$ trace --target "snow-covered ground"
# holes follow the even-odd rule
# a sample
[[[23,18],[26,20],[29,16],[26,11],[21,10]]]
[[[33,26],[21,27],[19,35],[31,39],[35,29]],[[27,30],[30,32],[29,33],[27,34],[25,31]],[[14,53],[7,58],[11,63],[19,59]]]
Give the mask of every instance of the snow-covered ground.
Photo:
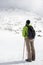
[[[29,65],[27,64],[32,65],[37,65],[35,64],[39,65],[43,65],[43,18],[32,12],[27,12],[22,10],[16,9],[8,9],[10,10],[7,9],[5,10],[0,10],[0,65],[11,65],[9,64],[13,65],[16,64],[17,65],[17,64],[21,65],[19,64],[24,65]],[[25,63],[25,60],[24,62],[22,56],[23,58],[23,52],[24,38],[22,36],[22,29],[25,24],[25,23],[27,19],[31,20],[31,24],[32,24],[36,31],[36,37],[34,43],[35,43],[34,46],[35,44],[36,56],[36,60],[33,62],[29,63]],[[24,54],[24,60],[26,57],[26,48]]]

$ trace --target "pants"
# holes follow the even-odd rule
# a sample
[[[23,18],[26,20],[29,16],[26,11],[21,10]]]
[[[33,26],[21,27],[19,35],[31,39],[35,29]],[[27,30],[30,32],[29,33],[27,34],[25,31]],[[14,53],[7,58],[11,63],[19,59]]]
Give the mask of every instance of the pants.
[[[35,60],[35,53],[34,44],[34,40],[32,39],[31,41],[29,38],[25,38],[26,45],[27,53],[27,59],[33,60],[31,59]]]

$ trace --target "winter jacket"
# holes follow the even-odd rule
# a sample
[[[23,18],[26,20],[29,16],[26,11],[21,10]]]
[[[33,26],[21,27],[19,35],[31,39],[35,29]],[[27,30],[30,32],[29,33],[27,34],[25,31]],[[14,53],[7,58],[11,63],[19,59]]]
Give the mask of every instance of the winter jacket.
[[[22,30],[22,36],[25,38],[29,37],[28,36],[28,27],[26,26],[24,26]],[[30,26],[32,25],[27,25]]]

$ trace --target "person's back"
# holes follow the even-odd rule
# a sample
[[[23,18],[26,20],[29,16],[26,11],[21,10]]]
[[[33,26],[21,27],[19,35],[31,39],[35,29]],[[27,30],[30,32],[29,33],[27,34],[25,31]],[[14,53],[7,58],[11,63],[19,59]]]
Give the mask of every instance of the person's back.
[[[28,29],[29,29],[28,26],[33,26],[31,25],[30,24],[30,20],[27,20],[26,23],[27,24],[23,27],[22,34],[25,40],[26,44],[27,51],[28,53],[26,61],[30,61],[35,60],[35,53],[34,44],[34,40],[30,38],[29,39],[28,32],[29,34]],[[31,49],[30,50],[30,48],[31,48]],[[31,51],[32,51],[32,52],[31,53]]]
[[[26,24],[23,28],[22,32],[22,36],[26,38],[28,37],[28,27],[26,26],[31,26],[30,23],[29,21],[29,24],[26,20]]]

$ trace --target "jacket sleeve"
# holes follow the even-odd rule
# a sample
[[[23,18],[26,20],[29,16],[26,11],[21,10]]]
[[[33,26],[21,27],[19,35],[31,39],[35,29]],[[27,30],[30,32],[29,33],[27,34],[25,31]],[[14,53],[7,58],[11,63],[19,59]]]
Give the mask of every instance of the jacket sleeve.
[[[27,27],[24,26],[22,31],[22,35],[23,37],[27,37]]]

